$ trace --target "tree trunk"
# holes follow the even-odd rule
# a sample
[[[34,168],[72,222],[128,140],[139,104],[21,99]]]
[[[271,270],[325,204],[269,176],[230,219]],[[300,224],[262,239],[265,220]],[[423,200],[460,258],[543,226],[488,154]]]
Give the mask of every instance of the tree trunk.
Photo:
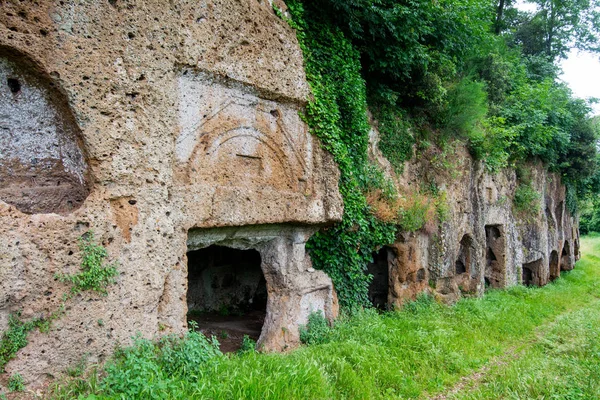
[[[505,0],[499,0],[499,2],[497,8],[497,12],[495,24],[495,35],[499,35],[501,31],[501,23],[504,9],[505,5]]]

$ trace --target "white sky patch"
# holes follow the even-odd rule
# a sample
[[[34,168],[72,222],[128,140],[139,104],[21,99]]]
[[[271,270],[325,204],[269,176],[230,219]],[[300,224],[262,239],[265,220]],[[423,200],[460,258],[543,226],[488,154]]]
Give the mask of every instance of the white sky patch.
[[[537,4],[528,2],[523,0],[519,0],[515,3],[515,7],[519,9],[521,11],[534,12],[538,10]]]
[[[600,99],[600,64],[599,55],[584,52],[580,52],[572,50],[569,54],[568,58],[560,63],[563,73],[560,78],[568,84],[576,97],[587,99],[593,97]],[[592,105],[594,115],[600,115],[600,102]]]

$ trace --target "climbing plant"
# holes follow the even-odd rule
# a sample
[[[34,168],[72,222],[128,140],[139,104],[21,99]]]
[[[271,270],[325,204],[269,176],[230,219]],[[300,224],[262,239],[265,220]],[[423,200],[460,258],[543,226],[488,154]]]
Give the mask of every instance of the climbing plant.
[[[393,242],[396,229],[394,224],[381,221],[376,218],[367,202],[365,194],[371,190],[385,189],[385,181],[377,177],[376,171],[369,164],[367,156],[369,125],[367,114],[366,85],[361,75],[360,54],[340,29],[319,19],[317,10],[305,8],[300,1],[292,0],[286,3],[292,16],[290,23],[296,30],[297,36],[304,55],[306,76],[312,92],[312,97],[303,116],[313,134],[319,138],[325,149],[332,153],[340,169],[339,189],[344,201],[344,212],[342,221],[315,234],[307,244],[315,268],[323,270],[332,278],[342,307],[353,308],[369,305],[367,294],[370,276],[365,273],[367,264],[372,260],[372,253],[381,246]]]

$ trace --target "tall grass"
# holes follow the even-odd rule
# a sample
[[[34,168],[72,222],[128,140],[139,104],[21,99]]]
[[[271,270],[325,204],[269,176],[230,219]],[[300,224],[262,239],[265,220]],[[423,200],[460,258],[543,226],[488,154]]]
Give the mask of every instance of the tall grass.
[[[597,334],[600,324],[600,258],[591,253],[600,254],[600,237],[581,239],[584,257],[573,271],[563,274],[562,278],[542,288],[514,287],[504,291],[492,291],[480,299],[464,299],[451,307],[441,305],[424,296],[399,311],[380,314],[372,310],[365,310],[339,319],[325,343],[305,346],[286,354],[264,354],[253,352],[235,355],[223,355],[213,352],[200,363],[185,362],[195,368],[184,375],[167,373],[169,366],[164,361],[178,356],[171,346],[168,359],[162,353],[164,345],[144,343],[137,360],[124,360],[122,350],[106,370],[107,376],[99,384],[97,375],[63,381],[54,392],[56,398],[86,397],[91,398],[171,399],[190,398],[232,399],[348,399],[415,398],[446,392],[464,376],[469,376],[486,364],[490,366],[488,377],[451,396],[462,398],[594,398],[599,386],[600,354]],[[134,370],[143,364],[143,386]],[[121,389],[140,386],[139,391]],[[209,349],[196,335],[192,337]],[[128,385],[128,378],[137,385]]]

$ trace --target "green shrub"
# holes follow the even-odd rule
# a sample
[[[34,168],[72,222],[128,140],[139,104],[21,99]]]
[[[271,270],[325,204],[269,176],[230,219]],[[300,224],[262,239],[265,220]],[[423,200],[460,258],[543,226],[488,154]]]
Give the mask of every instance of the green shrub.
[[[402,231],[411,232],[415,232],[424,227],[428,220],[428,215],[431,207],[429,201],[423,197],[417,196],[418,197],[411,198],[406,205],[399,210],[399,225]]]
[[[448,92],[446,106],[442,113],[441,120],[442,127],[454,137],[465,138],[475,135],[481,130],[481,124],[485,117],[488,111],[487,104],[487,97],[483,83],[473,81],[468,78],[464,78],[456,84],[452,86]]]
[[[118,349],[112,361],[107,364],[105,368],[107,375],[101,384],[101,388],[105,393],[122,398],[144,398],[157,399],[162,398],[160,392],[156,389],[166,389],[175,383],[174,378],[195,380],[201,377],[204,369],[222,357],[216,338],[207,339],[202,333],[195,331],[195,325],[191,324],[192,329],[183,337],[172,335],[163,336],[157,343],[138,336],[134,339],[134,346]]]
[[[305,344],[311,345],[312,344],[320,344],[328,342],[330,340],[331,328],[328,321],[324,316],[321,310],[315,312],[311,312],[308,317],[308,324],[299,326],[300,337],[300,341]]]
[[[8,381],[8,387],[10,391],[15,392],[20,392],[24,390],[25,389],[24,380],[22,376],[18,373],[14,373],[16,374],[11,375]]]
[[[378,126],[380,135],[378,146],[381,152],[391,164],[397,173],[402,173],[404,166],[404,162],[408,161],[412,157],[415,138],[412,132],[411,124],[406,115],[401,112],[398,108],[384,103],[385,104],[373,108],[374,115],[378,122]]]
[[[509,166],[509,160],[511,156],[509,149],[515,135],[514,130],[507,126],[505,119],[498,117],[491,117],[482,121],[482,131],[473,131],[469,138],[469,149],[472,156],[477,160],[483,160],[487,171],[495,173]]]
[[[515,192],[513,200],[513,205],[517,211],[527,213],[533,215],[537,214],[540,209],[539,201],[541,197],[540,193],[535,190],[530,184],[526,184],[520,183]]]

